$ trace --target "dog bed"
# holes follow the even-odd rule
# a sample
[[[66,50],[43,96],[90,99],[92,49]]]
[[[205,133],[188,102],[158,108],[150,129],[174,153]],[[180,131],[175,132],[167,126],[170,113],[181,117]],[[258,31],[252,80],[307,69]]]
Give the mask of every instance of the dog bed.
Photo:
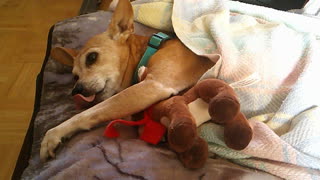
[[[13,175],[13,179],[230,179],[244,179],[248,178],[253,179],[278,179],[278,178],[263,172],[239,166],[212,154],[203,168],[195,170],[185,169],[178,159],[175,153],[171,151],[166,147],[166,143],[162,143],[156,146],[148,144],[138,139],[136,129],[129,127],[120,127],[122,137],[115,139],[109,139],[103,136],[105,125],[103,125],[87,132],[80,132],[64,143],[57,151],[56,157],[44,163],[40,161],[39,154],[40,143],[46,131],[81,111],[76,109],[71,94],[74,83],[70,68],[59,63],[50,58],[50,53],[51,47],[60,46],[79,49],[90,37],[104,31],[106,28],[111,16],[111,12],[98,12],[69,19],[58,23],[51,28],[48,39],[48,46],[45,60],[41,72],[38,76],[37,81],[37,87],[34,113]],[[149,36],[158,30],[148,28],[140,24],[136,23],[135,28],[137,34]]]

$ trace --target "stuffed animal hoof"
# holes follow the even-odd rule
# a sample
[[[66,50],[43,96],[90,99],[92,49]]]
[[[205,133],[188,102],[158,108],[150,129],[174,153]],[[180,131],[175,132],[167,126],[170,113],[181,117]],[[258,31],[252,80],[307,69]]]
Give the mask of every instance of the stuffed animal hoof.
[[[242,150],[247,147],[250,142],[252,138],[253,134],[252,128],[249,123],[246,119],[244,115],[241,113],[239,113],[232,122],[226,124],[225,127],[224,134],[224,138],[226,145],[230,148],[237,150]]]
[[[179,117],[179,119],[172,120],[171,123],[168,128],[168,141],[170,148],[177,152],[183,152],[187,150],[188,149],[190,149],[193,144],[197,135],[196,125],[193,123],[193,119],[190,117]]]
[[[197,138],[194,142],[193,146],[185,152],[179,153],[178,154],[180,160],[186,168],[189,168],[194,169],[203,167],[208,157],[208,145],[206,141],[199,137],[197,137]]]
[[[209,104],[209,108],[208,110],[213,122],[217,123],[222,124],[228,123],[228,121],[233,120],[235,116],[239,113],[240,107],[240,105],[237,99],[233,96],[228,94],[222,93],[215,97],[210,100]]]

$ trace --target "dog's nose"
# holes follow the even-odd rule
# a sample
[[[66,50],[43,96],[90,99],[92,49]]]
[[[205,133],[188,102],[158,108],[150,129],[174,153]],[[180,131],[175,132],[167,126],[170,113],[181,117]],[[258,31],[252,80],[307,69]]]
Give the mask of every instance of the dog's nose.
[[[72,96],[76,95],[77,94],[82,94],[82,93],[84,89],[82,84],[76,84],[76,85],[72,91]]]

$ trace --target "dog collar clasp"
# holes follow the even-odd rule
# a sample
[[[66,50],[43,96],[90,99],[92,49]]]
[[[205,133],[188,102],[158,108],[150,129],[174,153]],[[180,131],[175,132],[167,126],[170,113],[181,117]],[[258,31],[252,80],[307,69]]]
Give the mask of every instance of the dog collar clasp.
[[[139,82],[138,77],[138,71],[140,67],[145,66],[147,65],[150,58],[156,52],[163,42],[171,38],[170,36],[164,33],[160,32],[159,33],[153,34],[153,35],[149,41],[148,46],[146,50],[136,68],[133,76],[132,83],[133,84],[135,84]]]

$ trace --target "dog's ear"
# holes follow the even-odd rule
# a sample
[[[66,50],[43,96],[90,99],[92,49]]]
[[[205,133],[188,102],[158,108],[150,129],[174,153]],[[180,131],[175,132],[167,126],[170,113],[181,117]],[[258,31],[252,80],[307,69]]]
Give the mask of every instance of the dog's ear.
[[[63,64],[70,66],[73,66],[73,63],[74,59],[77,55],[77,51],[73,49],[61,47],[56,47],[51,50],[51,54],[50,54],[52,58],[58,61]]]
[[[121,42],[125,42],[128,38],[134,31],[133,16],[133,11],[131,3],[127,0],[119,0],[117,6],[115,10],[108,28],[107,33],[111,38],[115,40],[119,40]]]

